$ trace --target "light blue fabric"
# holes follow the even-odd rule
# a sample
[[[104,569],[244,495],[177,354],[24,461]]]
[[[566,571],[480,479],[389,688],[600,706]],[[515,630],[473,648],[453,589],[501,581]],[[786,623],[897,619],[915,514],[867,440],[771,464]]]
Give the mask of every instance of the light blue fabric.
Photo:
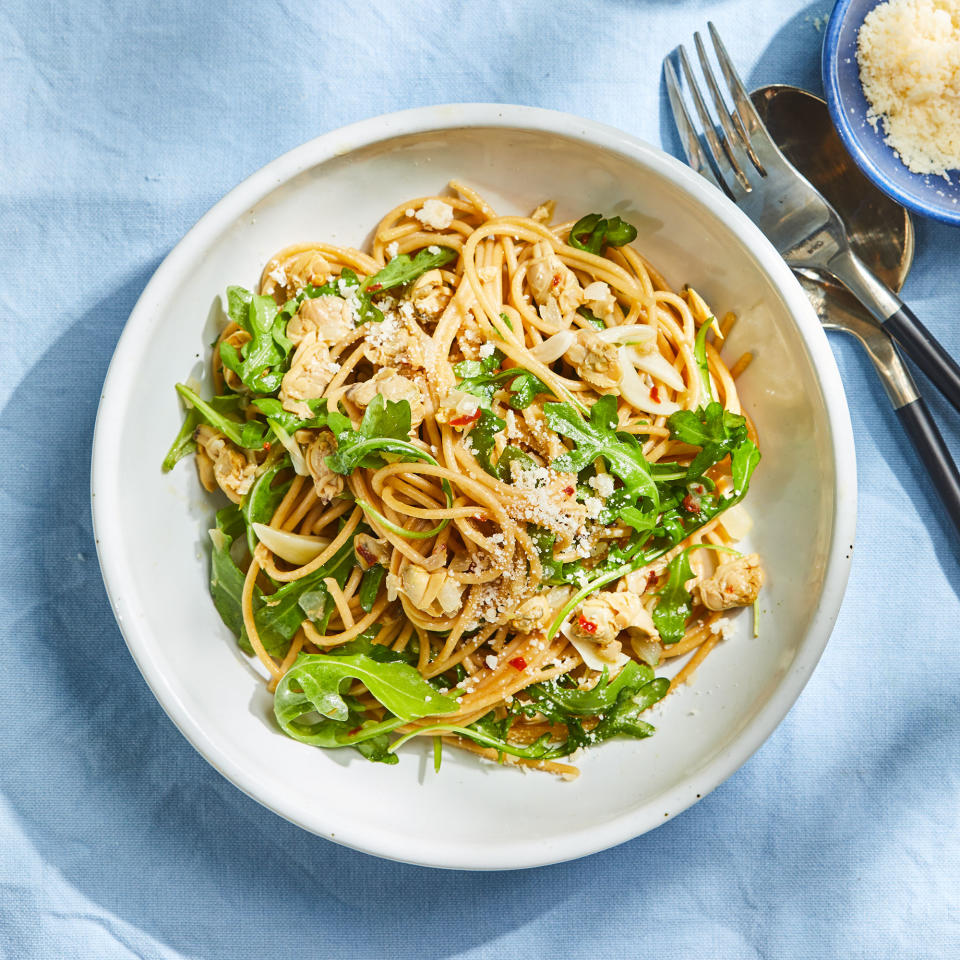
[[[6,0],[0,11],[0,402],[3,457],[0,484],[0,959],[413,957],[938,958],[960,955],[960,623],[958,550],[867,361],[850,342],[832,338],[851,403],[859,464],[860,521],[849,591],[828,651],[795,708],[760,752],[714,794],[648,836],[579,862],[512,874],[447,873],[383,862],[312,837],[260,808],[212,771],[167,720],[129,658],[107,603],[94,552],[88,509],[89,449],[99,389],[122,325],[149,276],[180,236],[223,193],[274,156],[325,130],[394,109],[447,101],[503,101],[563,109],[617,126],[678,152],[659,78],[662,54],[713,18],[750,83],[794,82],[819,91],[819,51],[828,0],[630,0],[317,3],[256,2],[201,3]],[[918,315],[960,355],[959,230],[918,221],[916,265],[904,293]],[[929,401],[956,450],[960,418],[931,392]]]

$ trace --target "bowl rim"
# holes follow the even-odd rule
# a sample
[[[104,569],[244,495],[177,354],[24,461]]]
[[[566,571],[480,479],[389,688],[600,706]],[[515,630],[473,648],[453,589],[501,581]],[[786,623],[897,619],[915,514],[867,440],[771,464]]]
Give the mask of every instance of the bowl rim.
[[[392,860],[453,869],[497,870],[534,867],[583,857],[633,839],[688,808],[735,772],[766,740],[794,704],[822,654],[839,611],[849,574],[856,521],[856,469],[852,427],[839,372],[825,335],[803,291],[780,255],[742,211],[689,167],[660,150],[615,128],[558,111],[502,104],[468,103],[414,108],[364,120],[326,133],[274,159],[235,187],[201,217],[162,261],[140,296],[122,332],[104,381],[94,432],[91,471],[91,502],[97,553],[110,603],[128,648],[149,687],[176,727],[210,764],[244,793],[294,824],[353,849]],[[321,810],[305,807],[287,794],[263,786],[195,721],[142,635],[134,581],[122,562],[123,531],[115,511],[121,474],[121,451],[109,438],[118,436],[123,404],[114,401],[133,390],[135,371],[129,360],[148,336],[152,314],[178,286],[196,258],[228,225],[279,186],[319,163],[394,137],[466,128],[504,128],[557,135],[618,153],[672,183],[729,227],[777,288],[808,351],[822,393],[835,472],[832,538],[827,549],[822,595],[790,669],[762,707],[727,746],[711,758],[696,774],[683,778],[656,799],[626,814],[554,842],[519,840],[508,847],[458,849],[439,838],[430,844],[405,838],[400,832],[373,831],[361,822],[331,822]]]
[[[840,35],[854,0],[837,0],[830,14],[824,38],[821,60],[822,80],[829,112],[835,128],[842,142],[861,170],[875,185],[904,206],[922,216],[952,225],[960,225],[960,206],[951,204],[949,208],[935,200],[925,201],[905,191],[886,175],[863,148],[860,139],[843,106],[843,97],[838,68]],[[871,9],[886,0],[874,0]]]

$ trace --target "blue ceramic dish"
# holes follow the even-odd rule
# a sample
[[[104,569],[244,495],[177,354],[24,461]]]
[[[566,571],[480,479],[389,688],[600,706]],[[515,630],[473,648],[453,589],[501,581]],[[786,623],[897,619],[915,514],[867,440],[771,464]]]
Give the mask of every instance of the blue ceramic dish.
[[[891,197],[918,214],[960,226],[960,171],[949,171],[950,183],[940,176],[914,174],[906,167],[884,141],[881,130],[876,132],[866,119],[868,105],[863,93],[856,56],[857,35],[864,18],[881,0],[838,0],[831,14],[825,37],[822,58],[823,83],[832,120],[846,148],[866,175]]]

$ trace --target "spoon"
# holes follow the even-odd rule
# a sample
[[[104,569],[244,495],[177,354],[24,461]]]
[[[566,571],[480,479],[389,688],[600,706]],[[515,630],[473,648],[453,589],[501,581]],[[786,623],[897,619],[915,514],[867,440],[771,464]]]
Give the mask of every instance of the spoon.
[[[845,223],[853,250],[892,291],[900,291],[912,263],[914,248],[913,226],[907,211],[873,185],[853,163],[834,130],[825,100],[790,85],[768,85],[751,92],[751,99],[771,135],[787,159],[829,200]],[[848,332],[861,342],[871,359],[900,422],[909,437],[957,531],[960,532],[960,473],[894,342],[852,294],[827,276],[811,270],[798,270],[798,278],[824,327]]]

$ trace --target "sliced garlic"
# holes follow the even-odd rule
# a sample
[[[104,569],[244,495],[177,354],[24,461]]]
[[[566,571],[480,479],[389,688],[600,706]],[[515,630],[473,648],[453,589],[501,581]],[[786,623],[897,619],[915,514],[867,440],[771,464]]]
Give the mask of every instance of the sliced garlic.
[[[621,396],[625,399],[636,409],[660,416],[667,416],[681,408],[672,400],[664,399],[654,401],[650,393],[650,387],[643,383],[636,371],[627,352],[628,347],[621,347],[619,351],[622,370],[622,377],[619,387]]]
[[[255,523],[251,525],[259,540],[277,556],[290,563],[301,566],[310,562],[320,555],[331,542],[329,538],[293,533],[273,528],[261,523]]]
[[[552,363],[561,357],[572,346],[576,339],[576,333],[571,330],[564,330],[548,338],[530,350],[530,354],[539,361],[546,364]]]

